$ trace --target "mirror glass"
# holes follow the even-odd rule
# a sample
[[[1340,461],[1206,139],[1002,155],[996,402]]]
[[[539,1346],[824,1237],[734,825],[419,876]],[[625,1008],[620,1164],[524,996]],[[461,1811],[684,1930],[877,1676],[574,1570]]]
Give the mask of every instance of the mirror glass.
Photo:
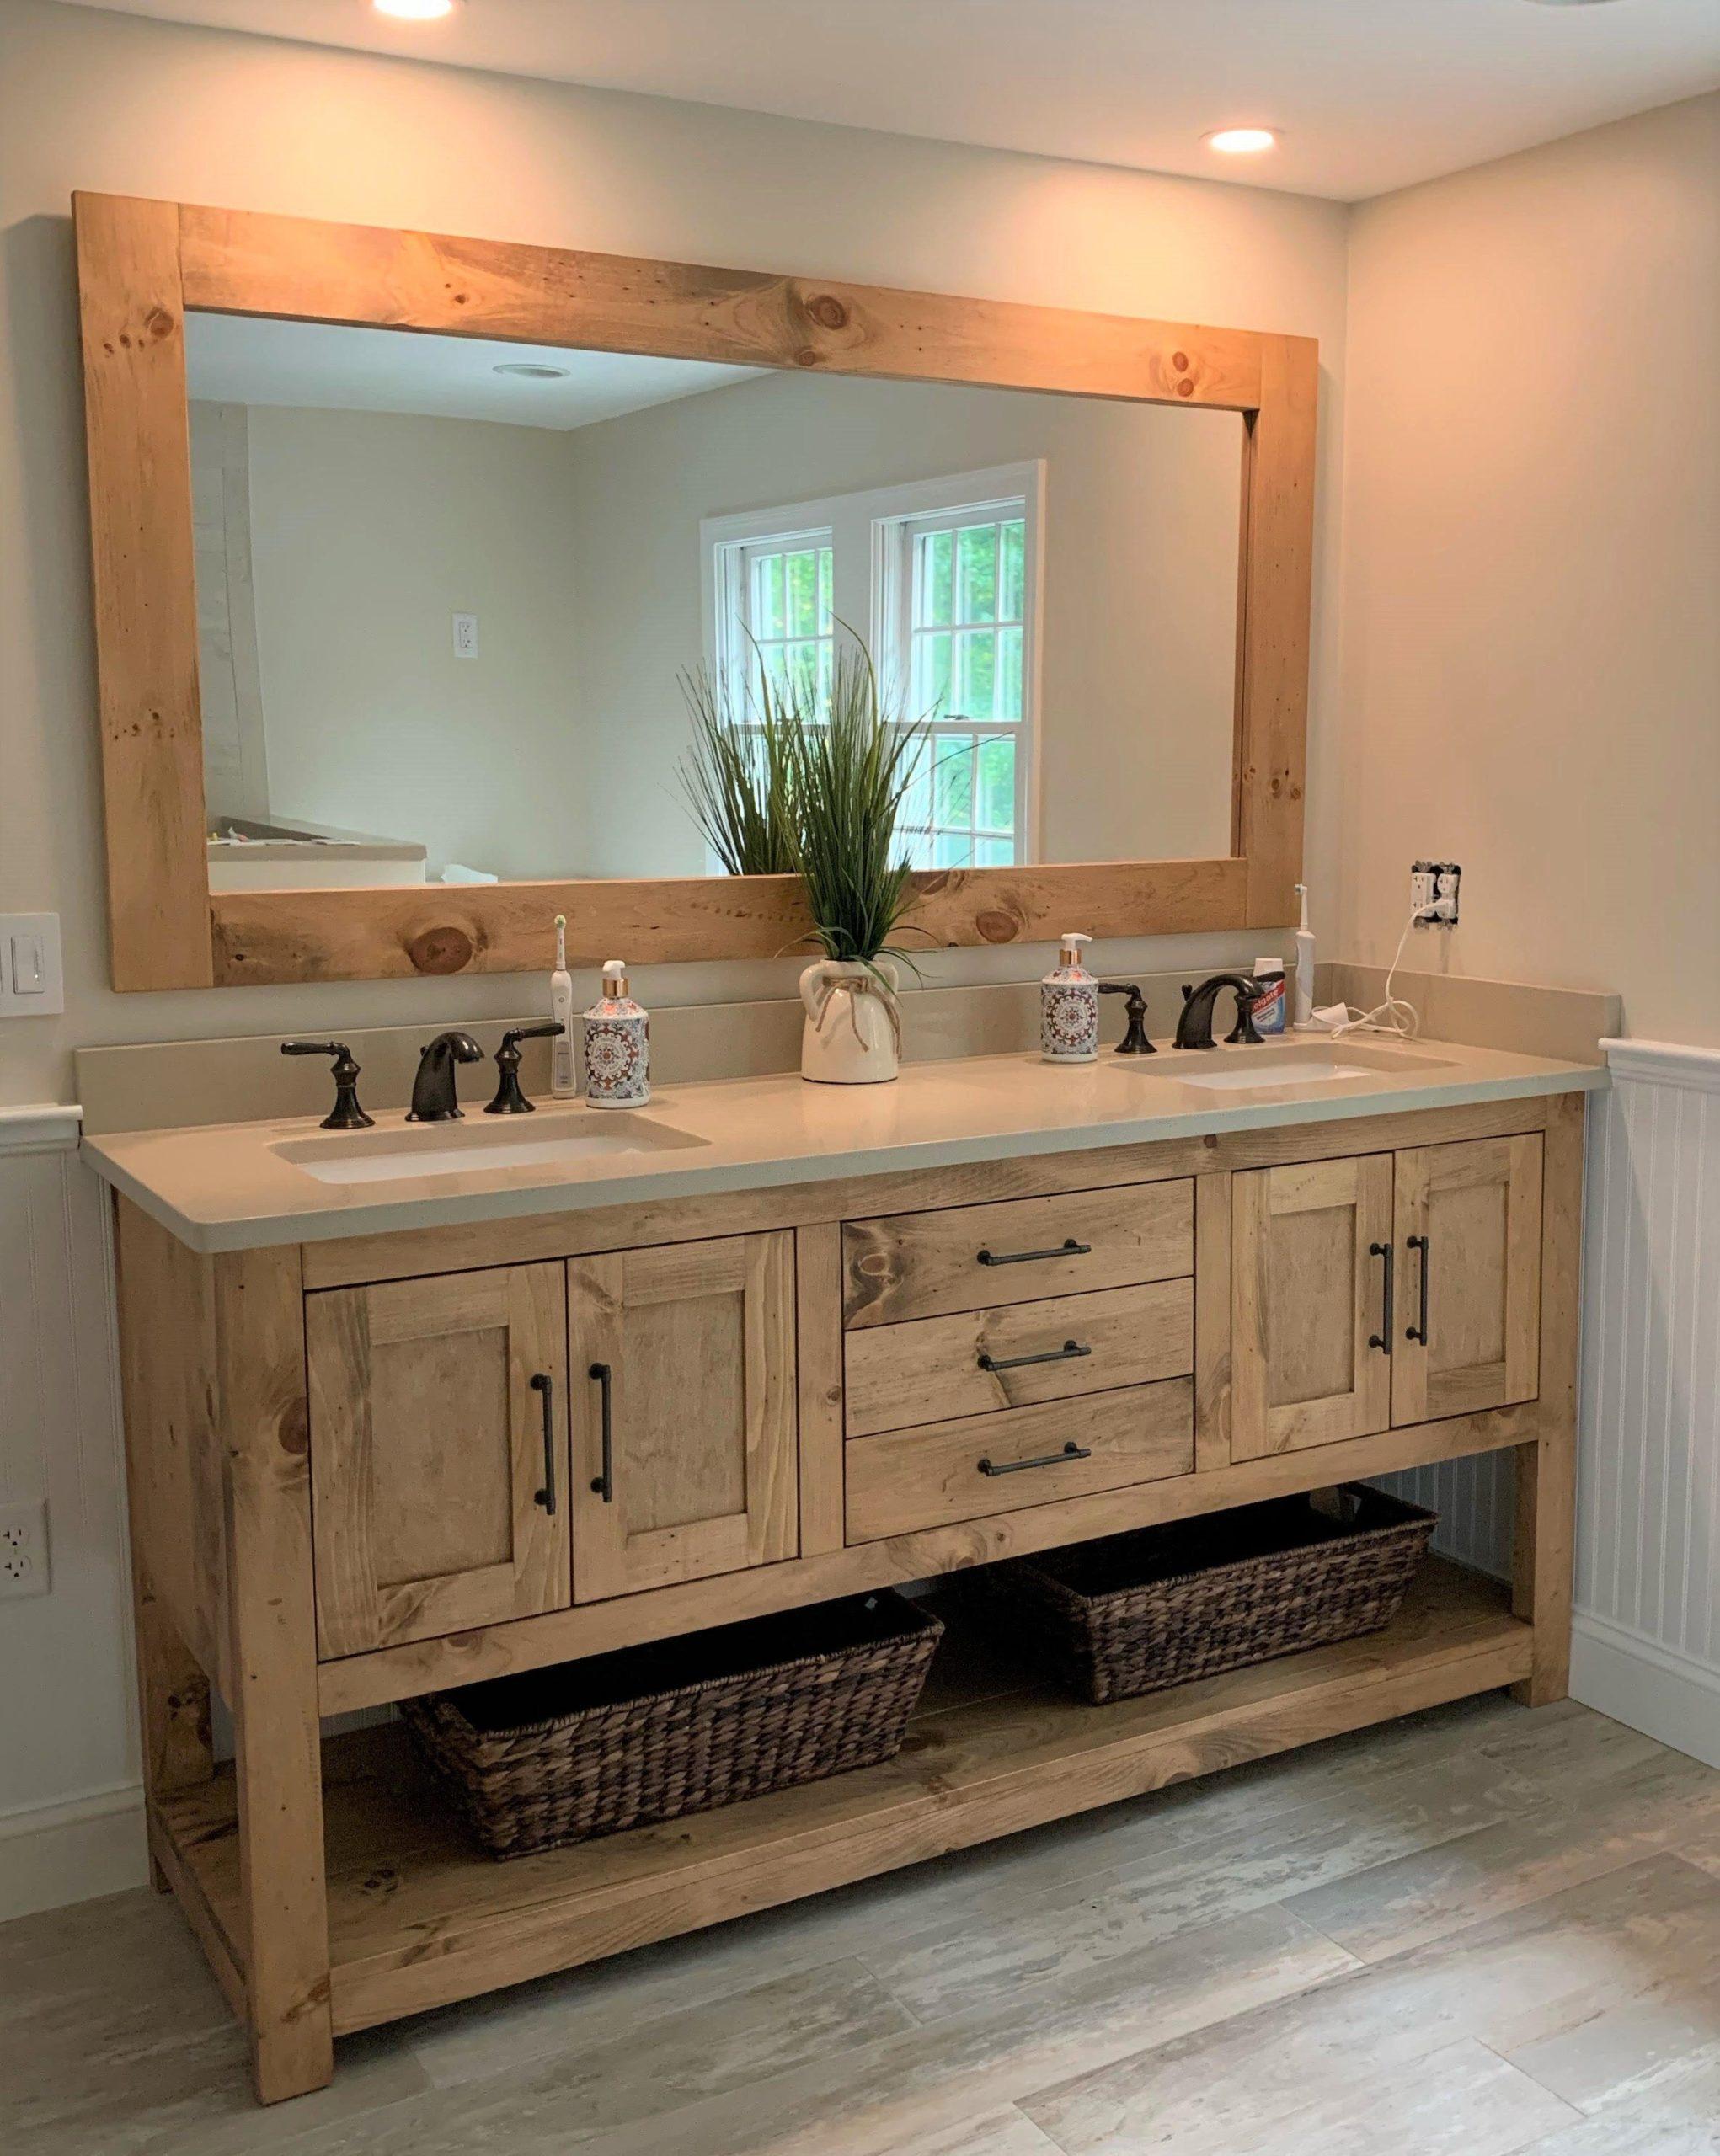
[[[762,670],[815,709],[847,630],[866,638],[895,711],[931,721],[930,746],[906,804],[902,842],[916,867],[1224,857],[1231,834],[1242,419],[1232,413],[938,383],[918,384],[242,317],[191,315],[187,329],[205,764],[214,889],[722,873],[692,813],[679,769],[691,743],[688,675],[745,694]]]

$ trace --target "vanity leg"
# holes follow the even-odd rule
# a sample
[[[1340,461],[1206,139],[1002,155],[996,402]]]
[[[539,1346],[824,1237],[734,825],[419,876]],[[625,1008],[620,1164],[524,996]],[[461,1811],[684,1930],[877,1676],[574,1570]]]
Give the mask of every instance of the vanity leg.
[[[156,1806],[163,1798],[211,1780],[215,1770],[211,1734],[211,1688],[207,1675],[184,1641],[151,1582],[142,1560],[134,1549],[133,1585],[143,1783],[147,1806],[152,1819],[151,1875],[158,1892],[171,1892],[171,1883],[154,1852],[152,1822]]]
[[[1564,1698],[1568,1691],[1576,1484],[1576,1409],[1585,1096],[1570,1093],[1549,1099],[1543,1152],[1543,1225],[1538,1439],[1517,1449],[1514,1610],[1535,1627],[1532,1674],[1512,1690],[1525,1705],[1541,1705]]]
[[[240,1874],[254,2079],[259,2101],[273,2102],[325,2085],[333,2072],[301,1262],[299,1250],[289,1247],[220,1256],[212,1262],[226,1453],[225,1485]]]

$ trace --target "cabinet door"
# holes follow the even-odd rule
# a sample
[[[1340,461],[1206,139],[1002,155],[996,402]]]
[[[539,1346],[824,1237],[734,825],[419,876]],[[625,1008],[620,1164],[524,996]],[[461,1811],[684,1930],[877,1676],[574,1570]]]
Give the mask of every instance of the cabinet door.
[[[320,1654],[331,1658],[563,1608],[569,1602],[565,1284],[563,1265],[547,1263],[311,1294],[306,1299],[315,1564]]]
[[[1393,1422],[1403,1425],[1532,1399],[1537,1391],[1541,1216],[1541,1138],[1529,1134],[1407,1150],[1396,1155],[1396,1234],[1400,1278],[1393,1370]]]
[[[574,1388],[572,1425],[575,1601],[585,1602],[783,1560],[798,1553],[796,1362],[793,1235],[786,1230],[606,1255],[573,1262],[568,1270]]]
[[[1391,1227],[1392,1160],[1389,1154],[1240,1172],[1233,1177],[1232,1339],[1232,1458],[1239,1460],[1327,1444],[1385,1429],[1391,1419],[1391,1358],[1384,1313],[1384,1287]]]

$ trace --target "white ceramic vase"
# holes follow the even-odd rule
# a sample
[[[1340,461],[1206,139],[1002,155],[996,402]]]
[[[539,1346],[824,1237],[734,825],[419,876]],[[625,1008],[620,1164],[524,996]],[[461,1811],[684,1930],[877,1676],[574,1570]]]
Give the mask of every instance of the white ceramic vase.
[[[820,960],[804,969],[799,983],[806,1015],[803,1028],[801,1075],[809,1081],[836,1084],[869,1084],[894,1080],[899,1073],[900,1022],[895,995],[896,978],[892,969],[880,960],[874,968],[856,962]]]

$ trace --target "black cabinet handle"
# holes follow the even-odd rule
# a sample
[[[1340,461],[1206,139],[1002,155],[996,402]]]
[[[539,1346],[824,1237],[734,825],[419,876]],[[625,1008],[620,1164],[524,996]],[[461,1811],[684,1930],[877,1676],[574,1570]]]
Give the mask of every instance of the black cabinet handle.
[[[1069,1255],[1091,1254],[1092,1246],[1070,1236],[1059,1246],[1008,1253],[995,1253],[984,1246],[977,1252],[977,1262],[985,1266],[997,1266],[1047,1260]]]
[[[613,1451],[612,1367],[606,1363],[595,1362],[590,1365],[589,1374],[600,1386],[601,1472],[591,1481],[590,1489],[606,1504],[613,1501]]]
[[[541,1396],[542,1430],[543,1485],[536,1493],[535,1501],[552,1517],[557,1510],[552,1378],[547,1374],[538,1373],[531,1377],[531,1385]]]
[[[978,1472],[987,1476],[994,1476],[1062,1464],[1070,1460],[1091,1458],[1091,1450],[1069,1441],[1060,1453],[999,1464],[994,1462],[988,1457],[983,1457],[977,1462]]]
[[[1055,1363],[1091,1356],[1092,1348],[1071,1338],[1059,1348],[1006,1358],[996,1358],[982,1350],[977,1356],[977,1366],[982,1371],[996,1373],[1024,1367]]]
[[[1427,1345],[1429,1338],[1429,1304],[1430,1257],[1430,1239],[1426,1234],[1407,1237],[1407,1248],[1420,1251],[1418,1323],[1406,1328],[1405,1338]]]
[[[1369,1337],[1370,1348],[1381,1350],[1390,1357],[1392,1352],[1395,1248],[1392,1243],[1375,1241],[1369,1245],[1370,1255],[1381,1257],[1383,1261],[1382,1304],[1381,1330]]]

